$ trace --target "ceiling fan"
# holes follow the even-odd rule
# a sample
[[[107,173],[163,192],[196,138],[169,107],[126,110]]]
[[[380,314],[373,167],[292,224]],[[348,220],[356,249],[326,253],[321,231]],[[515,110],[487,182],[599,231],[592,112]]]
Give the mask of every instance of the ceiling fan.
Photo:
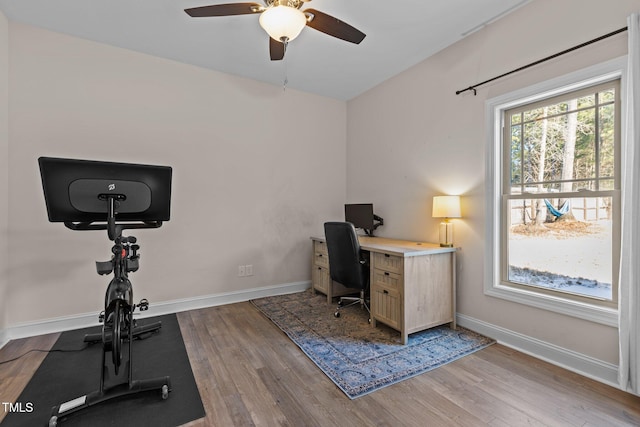
[[[184,10],[190,17],[203,17],[226,16],[250,14],[260,14],[259,23],[270,36],[269,45],[271,60],[283,60],[287,44],[298,36],[305,25],[329,35],[358,45],[366,37],[364,33],[340,20],[329,15],[311,8],[300,10],[303,4],[312,0],[264,0],[264,5],[256,3],[231,3],[197,7]]]

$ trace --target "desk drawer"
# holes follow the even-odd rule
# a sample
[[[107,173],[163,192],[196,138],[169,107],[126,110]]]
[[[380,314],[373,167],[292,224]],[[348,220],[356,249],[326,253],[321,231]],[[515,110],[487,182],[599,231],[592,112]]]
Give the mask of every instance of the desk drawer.
[[[325,255],[329,254],[328,253],[327,246],[326,242],[314,240],[314,252],[317,253],[321,253]]]
[[[373,266],[378,269],[384,270],[389,272],[401,274],[403,270],[403,259],[402,257],[385,254],[383,253],[373,252]]]
[[[313,250],[313,263],[315,266],[319,266],[328,268],[329,264],[329,260],[328,255],[327,246],[325,242],[318,241],[314,241]]]
[[[372,286],[379,286],[383,287],[387,289],[391,289],[399,291],[402,287],[402,275],[379,269],[375,268],[373,272],[373,281]]]
[[[325,295],[329,293],[330,288],[332,284],[329,272],[327,268],[318,266],[314,266],[312,270],[312,284],[314,289],[321,292],[325,294]]]
[[[402,331],[402,320],[403,316],[402,309],[401,295],[398,291],[381,287],[373,287],[371,291],[371,314],[376,321],[380,321],[397,330]]]
[[[317,266],[328,268],[329,266],[329,262],[328,255],[325,253],[321,253],[315,252],[314,255],[314,265]]]

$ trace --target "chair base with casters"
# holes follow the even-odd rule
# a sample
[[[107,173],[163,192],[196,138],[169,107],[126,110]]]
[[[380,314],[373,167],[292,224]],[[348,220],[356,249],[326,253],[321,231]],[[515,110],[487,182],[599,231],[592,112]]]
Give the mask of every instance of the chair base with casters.
[[[353,306],[359,304],[362,308],[366,309],[369,316],[368,322],[370,323],[372,322],[370,310],[369,306],[366,299],[364,290],[360,290],[360,297],[350,297],[348,296],[340,297],[334,316],[337,318],[340,317],[340,311],[345,308]]]

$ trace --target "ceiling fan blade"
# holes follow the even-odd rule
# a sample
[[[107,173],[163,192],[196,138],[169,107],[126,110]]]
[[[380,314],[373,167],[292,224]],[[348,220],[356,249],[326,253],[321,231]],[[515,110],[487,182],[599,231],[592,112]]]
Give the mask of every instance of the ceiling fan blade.
[[[272,61],[281,60],[284,58],[285,50],[286,47],[284,43],[278,41],[270,37],[269,38],[269,42],[270,56]]]
[[[365,34],[348,24],[336,18],[314,9],[307,9],[303,11],[309,18],[306,25],[317,30],[329,35],[352,43],[359,44],[366,36]]]
[[[259,13],[264,10],[264,6],[257,3],[231,3],[227,4],[222,4],[198,7],[187,9],[185,9],[185,12],[192,17],[204,17],[223,16],[238,15]]]

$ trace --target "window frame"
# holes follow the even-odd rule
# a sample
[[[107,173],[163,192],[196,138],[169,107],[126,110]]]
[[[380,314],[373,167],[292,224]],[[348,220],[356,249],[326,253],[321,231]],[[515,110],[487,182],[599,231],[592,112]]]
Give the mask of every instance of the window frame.
[[[620,110],[625,107],[624,90],[626,79],[626,56],[625,56],[512,92],[485,101],[486,121],[486,198],[486,229],[484,294],[495,297],[611,326],[618,326],[618,307],[595,302],[588,298],[568,298],[557,292],[546,292],[531,287],[506,285],[501,282],[501,269],[504,263],[506,248],[502,230],[503,203],[507,203],[502,196],[502,185],[505,178],[504,173],[503,162],[507,155],[504,151],[503,140],[505,123],[504,112],[521,106],[535,103],[589,87],[620,79]],[[621,111],[617,111],[620,118],[620,128],[625,129],[624,116]],[[619,148],[617,152],[618,176],[620,172],[620,153]],[[617,282],[618,272],[614,270],[614,287]],[[621,212],[618,195],[616,209]],[[614,255],[614,269],[618,258]],[[617,227],[621,226],[618,220]],[[614,240],[614,253],[616,244]]]

